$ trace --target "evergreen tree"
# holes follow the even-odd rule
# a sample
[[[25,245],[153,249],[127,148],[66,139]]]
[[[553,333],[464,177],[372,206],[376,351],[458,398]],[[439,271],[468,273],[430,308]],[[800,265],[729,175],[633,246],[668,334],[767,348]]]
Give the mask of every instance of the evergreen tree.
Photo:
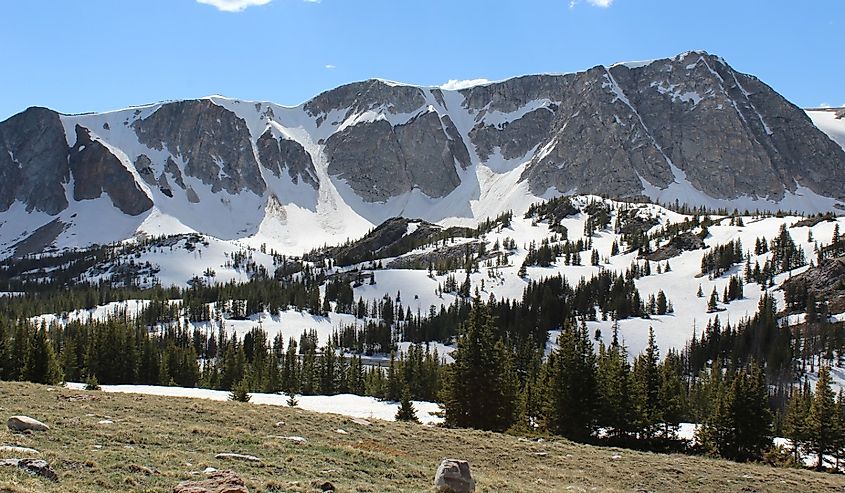
[[[235,386],[232,390],[229,395],[229,400],[241,402],[250,402],[251,396],[249,393],[250,387],[250,383],[248,378],[245,375]]]
[[[817,462],[816,469],[823,470],[823,458],[825,454],[832,454],[836,452],[835,446],[841,432],[836,404],[836,397],[831,387],[830,368],[822,365],[818,373],[818,379],[809,412],[806,421],[807,445],[817,456]]]
[[[400,400],[400,404],[394,419],[398,421],[419,422],[415,409],[411,400],[411,394],[409,389],[406,385],[403,389]]]
[[[771,447],[772,442],[771,429],[772,417],[768,402],[768,393],[762,371],[755,365],[749,370],[739,369],[729,382],[721,386],[716,402],[710,415],[705,421],[699,431],[699,441],[713,453],[728,459],[739,461],[760,460],[764,452]]]
[[[39,328],[34,328],[30,330],[31,333],[24,358],[23,379],[31,382],[47,384],[54,384],[59,383],[62,379],[61,371],[52,345],[48,339],[46,327],[43,326]]]
[[[586,325],[583,321],[580,325],[566,323],[558,339],[558,347],[549,360],[550,375],[548,392],[547,417],[549,430],[553,432],[574,440],[585,441],[592,435],[595,422],[596,386],[596,362],[592,344]]]
[[[806,422],[812,400],[810,395],[809,386],[803,389],[797,388],[793,389],[785,411],[782,428],[784,436],[792,442],[793,455],[797,463],[800,459],[800,452],[806,443],[807,439],[807,433]]]
[[[660,386],[660,377],[658,364],[659,360],[659,351],[656,344],[653,331],[650,326],[647,348],[635,361],[633,372],[633,379],[634,401],[637,414],[637,427],[643,437],[647,439],[652,438],[657,431],[656,427],[661,420],[661,412],[659,396]]]
[[[0,380],[10,380],[12,379],[9,374],[8,337],[8,331],[7,326],[3,317],[0,317]]]
[[[497,340],[494,334],[494,323],[487,307],[476,294],[469,317],[458,340],[457,349],[452,353],[454,360],[445,373],[442,394],[446,425],[450,426],[479,428],[489,430],[505,430],[513,423],[516,391],[516,379],[513,371],[511,357],[503,342]]]
[[[634,412],[630,388],[631,382],[630,369],[626,347],[618,342],[618,322],[614,322],[612,342],[608,348],[600,347],[597,363],[596,380],[600,404],[598,408],[598,424],[608,429],[608,436],[615,438],[621,438],[633,432],[633,420]]]
[[[680,423],[686,416],[686,398],[687,392],[683,380],[683,362],[679,354],[674,351],[670,351],[660,366],[660,385],[658,397],[660,412],[664,427],[663,434],[665,438],[671,438],[676,432]]]

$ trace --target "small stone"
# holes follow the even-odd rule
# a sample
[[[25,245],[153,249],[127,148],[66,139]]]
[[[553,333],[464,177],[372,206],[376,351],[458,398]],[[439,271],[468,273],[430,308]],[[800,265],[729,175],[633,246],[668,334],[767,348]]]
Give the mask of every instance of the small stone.
[[[208,478],[200,481],[185,481],[178,484],[173,488],[173,493],[249,493],[243,480],[235,473],[231,471],[218,471],[210,474]]]
[[[50,429],[49,426],[39,421],[27,416],[11,416],[7,422],[7,427],[14,432],[21,432],[29,430],[36,431],[46,431]]]
[[[355,418],[351,419],[351,422],[363,426],[371,426],[371,422],[365,419],[361,418]]]
[[[214,457],[221,460],[237,460],[256,463],[261,461],[261,459],[255,456],[235,453],[219,453]]]
[[[285,422],[283,421],[277,421],[274,426],[276,427],[280,427],[285,426]]]
[[[210,467],[206,467],[203,471],[203,473],[208,474],[214,473],[218,471],[216,468]]]
[[[331,482],[325,481],[312,481],[312,487],[325,493],[331,492],[335,492],[335,487]]]
[[[10,453],[17,454],[41,454],[38,450],[32,448],[15,446],[0,446],[0,452]]]
[[[335,430],[335,433],[344,435],[348,435],[348,432],[345,430],[339,428]]]
[[[475,482],[471,475],[469,462],[455,459],[444,459],[439,466],[435,474],[434,483],[437,493],[471,493],[475,491]]]
[[[159,472],[157,469],[135,464],[129,464],[128,468],[130,472],[138,474],[143,474],[149,476],[159,474]]]
[[[613,460],[618,460],[622,458],[623,457],[619,454],[615,454],[610,458]]]
[[[97,423],[100,425],[109,425],[113,424],[113,421],[108,419],[103,419],[105,420],[101,420]]]

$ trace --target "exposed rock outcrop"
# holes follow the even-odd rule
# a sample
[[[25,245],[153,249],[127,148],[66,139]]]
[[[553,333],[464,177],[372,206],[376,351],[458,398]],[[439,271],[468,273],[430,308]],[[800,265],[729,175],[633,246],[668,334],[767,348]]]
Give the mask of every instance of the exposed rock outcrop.
[[[33,107],[0,123],[0,212],[5,211],[17,200],[27,204],[27,211],[36,210],[55,215],[68,206],[63,185],[69,181],[68,148],[63,127],[57,112],[45,108]]]
[[[267,129],[257,141],[257,149],[259,158],[263,166],[271,171],[276,177],[280,177],[286,168],[292,182],[298,183],[300,179],[314,188],[318,188],[317,176],[311,156],[298,142],[288,139],[274,137],[270,129]]]
[[[75,128],[77,138],[74,147],[70,149],[69,158],[69,164],[74,180],[74,200],[80,200],[95,199],[106,193],[116,207],[126,214],[136,216],[148,210],[153,206],[153,202],[138,186],[133,175],[109,149],[99,141],[92,139],[88,130],[78,124]]]
[[[224,190],[232,194],[247,190],[259,195],[263,193],[266,187],[253,152],[251,137],[246,122],[232,112],[207,99],[175,102],[164,104],[148,117],[135,121],[132,125],[140,142],[156,150],[166,149],[173,155],[185,161],[185,172],[210,186],[213,192]]]

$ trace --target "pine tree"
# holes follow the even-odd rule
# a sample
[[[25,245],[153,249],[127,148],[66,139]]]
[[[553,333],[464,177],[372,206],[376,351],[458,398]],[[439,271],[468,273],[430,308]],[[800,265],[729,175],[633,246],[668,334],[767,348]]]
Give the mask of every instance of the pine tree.
[[[711,293],[710,297],[708,301],[707,308],[708,313],[716,311],[717,307],[718,300],[718,296],[715,286]]]
[[[667,298],[663,290],[659,290],[657,295],[656,302],[656,313],[659,315],[666,315],[668,307],[667,306]]]
[[[48,338],[46,327],[42,327],[29,329],[31,333],[24,358],[23,379],[31,382],[47,384],[56,384],[62,380],[61,370],[58,363],[53,347]]]
[[[680,423],[686,416],[686,404],[685,399],[687,392],[683,382],[683,363],[680,355],[674,351],[670,351],[663,361],[660,368],[659,407],[662,420],[664,425],[663,432],[664,438],[671,438],[677,430]]]
[[[791,441],[794,458],[796,462],[800,460],[800,452],[807,440],[806,420],[810,410],[811,398],[809,387],[804,389],[796,388],[793,389],[785,411],[782,428],[784,436]]]
[[[836,397],[831,387],[830,368],[822,365],[818,373],[818,379],[809,412],[806,421],[806,427],[808,448],[817,454],[817,462],[816,469],[823,470],[823,458],[825,454],[833,454],[838,436],[841,432],[838,425],[839,420],[837,414]]]
[[[409,389],[406,385],[403,389],[400,400],[400,404],[395,417],[396,421],[420,422],[416,414],[416,410],[411,400],[411,394]]]
[[[608,348],[600,347],[597,363],[596,380],[600,404],[598,408],[598,425],[608,429],[608,435],[615,438],[621,438],[633,432],[633,419],[634,414],[630,388],[631,384],[630,367],[626,348],[618,341],[618,322],[614,321],[612,342]]]
[[[469,317],[458,340],[457,348],[452,354],[455,361],[445,370],[442,394],[446,425],[450,426],[479,428],[489,430],[505,430],[512,424],[514,417],[516,393],[516,381],[509,352],[501,341],[497,341],[494,332],[494,323],[487,307],[476,293]]]
[[[647,347],[643,353],[636,358],[633,371],[633,398],[637,414],[638,428],[642,436],[647,439],[652,438],[656,432],[656,426],[661,420],[661,411],[659,398],[660,384],[660,377],[658,364],[659,360],[659,351],[655,341],[653,329],[650,327]]]
[[[750,370],[740,369],[732,377],[729,383],[720,386],[717,399],[710,416],[706,419],[698,433],[700,442],[713,453],[728,459],[742,462],[761,459],[765,451],[771,447],[772,441],[771,431],[772,417],[768,402],[768,393],[762,371],[755,365]]]
[[[558,339],[558,348],[549,359],[550,376],[548,392],[547,417],[549,430],[553,432],[574,440],[585,441],[592,435],[595,420],[596,388],[596,362],[592,343],[589,336],[586,322],[579,325],[566,323]]]
[[[8,330],[4,319],[0,316],[0,380],[12,379],[9,375],[9,358],[7,354],[8,352]]]
[[[251,396],[249,393],[250,387],[250,383],[247,377],[245,375],[235,386],[232,390],[229,395],[229,400],[241,402],[250,402]]]

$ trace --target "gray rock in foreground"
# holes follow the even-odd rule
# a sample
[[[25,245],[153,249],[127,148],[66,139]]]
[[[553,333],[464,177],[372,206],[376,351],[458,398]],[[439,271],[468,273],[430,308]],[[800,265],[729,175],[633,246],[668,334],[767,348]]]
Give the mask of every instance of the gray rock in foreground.
[[[444,459],[439,466],[435,475],[434,481],[434,485],[438,493],[470,493],[475,491],[475,482],[471,475],[470,466],[467,461],[454,459]]]
[[[232,471],[218,471],[210,474],[207,479],[198,481],[185,481],[178,484],[173,488],[173,493],[248,493],[249,491],[246,487],[244,481],[237,474]]]
[[[221,460],[238,460],[248,462],[261,462],[261,459],[255,456],[242,454],[232,453],[219,453],[214,457]]]
[[[34,431],[49,431],[49,426],[39,421],[27,416],[11,416],[7,422],[7,427],[14,432],[21,432],[29,430]]]
[[[58,475],[52,469],[47,461],[40,459],[33,459],[29,458],[25,459],[16,459],[0,459],[0,467],[15,467],[23,470],[32,475],[45,478],[55,482],[59,481]]]

